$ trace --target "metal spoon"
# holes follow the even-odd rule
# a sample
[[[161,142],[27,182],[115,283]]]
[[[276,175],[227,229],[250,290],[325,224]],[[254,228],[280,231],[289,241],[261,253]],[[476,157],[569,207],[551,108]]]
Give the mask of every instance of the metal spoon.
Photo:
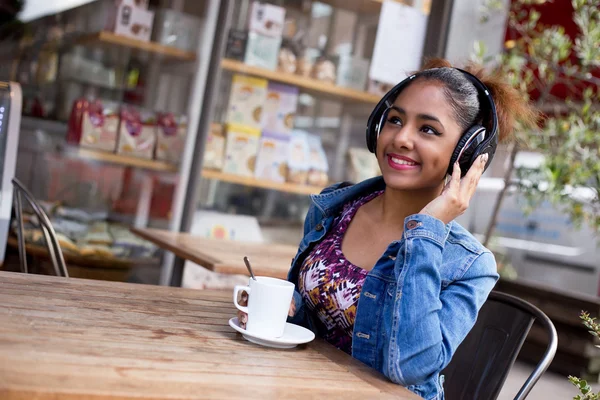
[[[256,279],[253,273],[248,257],[245,256],[244,258],[244,262],[250,274],[251,278],[255,280],[256,282]]]

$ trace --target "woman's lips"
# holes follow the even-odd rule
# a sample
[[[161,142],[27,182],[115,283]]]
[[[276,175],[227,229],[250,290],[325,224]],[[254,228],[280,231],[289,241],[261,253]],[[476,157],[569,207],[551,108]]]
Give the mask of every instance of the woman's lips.
[[[413,170],[419,168],[420,164],[409,158],[392,154],[387,155],[388,165],[392,168],[398,170]]]

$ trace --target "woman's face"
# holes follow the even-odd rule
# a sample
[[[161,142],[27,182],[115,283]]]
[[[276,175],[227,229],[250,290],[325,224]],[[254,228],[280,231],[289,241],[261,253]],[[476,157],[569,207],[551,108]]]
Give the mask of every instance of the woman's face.
[[[384,121],[377,143],[377,159],[387,186],[399,190],[437,189],[444,180],[451,157],[462,133],[461,129],[453,117],[452,110],[445,97],[442,84],[437,82],[417,80],[404,89],[399,95]]]

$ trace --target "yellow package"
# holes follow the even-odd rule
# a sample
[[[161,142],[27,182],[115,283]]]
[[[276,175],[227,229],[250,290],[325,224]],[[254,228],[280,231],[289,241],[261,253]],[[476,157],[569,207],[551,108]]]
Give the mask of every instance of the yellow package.
[[[231,124],[240,125],[255,129],[261,129],[261,119],[263,107],[266,100],[267,88],[268,81],[264,79],[250,77],[236,74],[233,77],[229,101],[227,117],[227,123]]]
[[[261,133],[259,130],[237,125],[228,124],[227,129],[225,155],[225,161],[223,167],[223,172],[245,176],[252,177],[256,168],[256,161]]]

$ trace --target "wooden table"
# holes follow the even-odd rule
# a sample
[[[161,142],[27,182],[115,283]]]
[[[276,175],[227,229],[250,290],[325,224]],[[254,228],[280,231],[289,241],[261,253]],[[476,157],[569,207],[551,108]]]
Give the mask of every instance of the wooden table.
[[[268,349],[247,342],[226,323],[235,312],[228,292],[200,291],[177,288],[0,272],[0,400],[123,399],[279,399],[283,398],[418,399],[411,392],[386,380],[383,376],[319,339],[291,350]]]
[[[286,279],[293,258],[297,252],[298,248],[294,246],[260,243],[247,243],[235,241],[208,239],[184,233],[176,233],[164,230],[144,228],[131,228],[132,232],[164,249],[172,252],[180,258],[194,262],[212,271],[223,273],[249,275],[243,261],[243,256],[249,256],[255,274]]]

